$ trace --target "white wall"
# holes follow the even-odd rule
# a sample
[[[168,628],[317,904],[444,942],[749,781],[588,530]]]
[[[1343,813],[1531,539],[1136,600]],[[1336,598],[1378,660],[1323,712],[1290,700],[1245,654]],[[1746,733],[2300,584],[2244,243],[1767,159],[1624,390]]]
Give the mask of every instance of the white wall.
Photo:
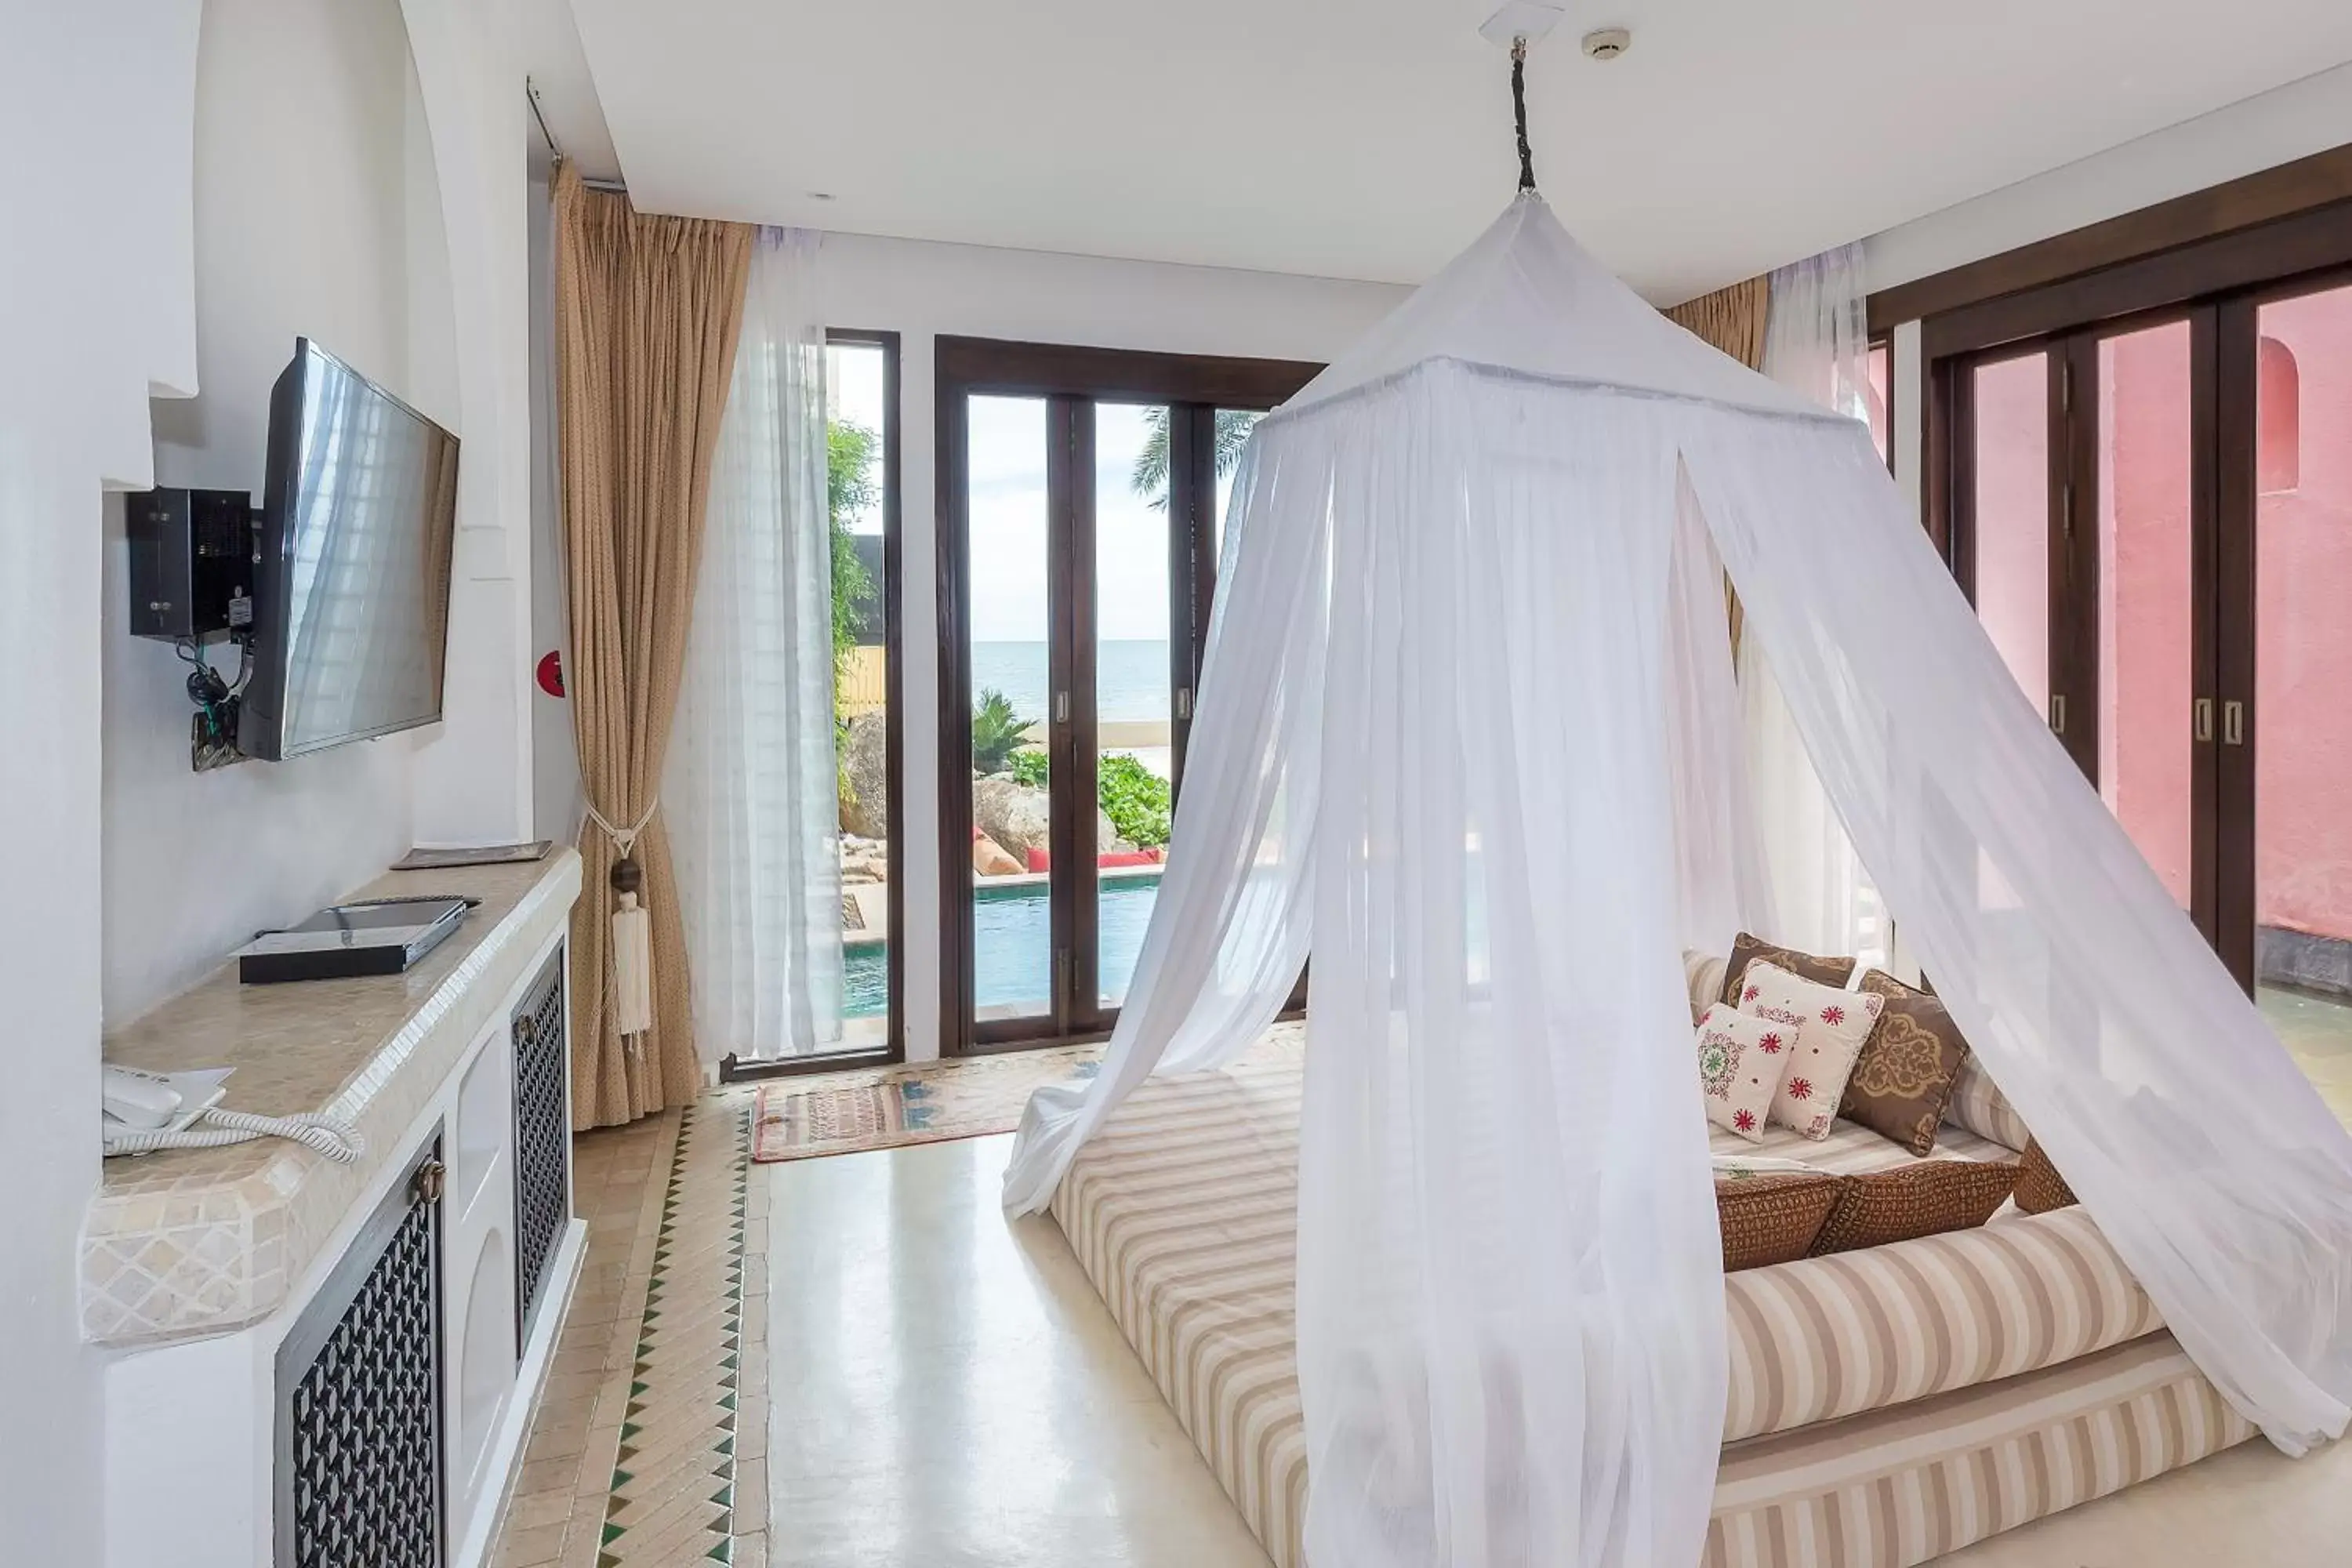
[[[940,1044],[937,723],[934,337],[946,334],[1189,353],[1328,361],[1405,297],[1407,290],[1391,286],[828,234],[817,256],[820,294],[830,327],[892,330],[901,333],[902,632],[903,846],[894,847],[894,873],[904,878],[907,1048],[910,1060],[935,1058]]]
[[[1888,230],[1864,242],[1869,287],[1882,289],[2352,142],[2352,65],[2346,64]]]
[[[541,142],[533,153],[529,201],[530,343],[531,377],[530,655],[533,663],[550,650],[568,655],[566,586],[563,568],[557,443],[553,284],[552,162]],[[574,840],[583,819],[583,792],[569,702],[541,690],[534,680],[529,698],[532,738],[532,836],[564,842]]]
[[[422,89],[447,247],[447,306],[456,329],[457,427],[462,436],[443,724],[421,742],[416,773],[415,837],[424,844],[514,842],[530,835],[531,817],[531,731],[529,719],[530,363],[529,355],[528,157],[532,138],[512,5],[471,0],[399,0]]]
[[[79,1342],[77,1232],[100,1168],[94,1131],[101,1002],[100,806],[101,486],[148,482],[150,390],[193,387],[195,378],[188,178],[199,10],[197,0],[82,0],[82,4],[0,8],[0,145],[10,149],[5,237],[0,250],[0,667],[9,672],[4,712],[15,742],[0,748],[0,795],[9,810],[10,897],[0,899],[0,992],[7,997],[6,1094],[0,1096],[0,1563],[82,1564],[101,1557],[101,1434],[98,1358]]]
[[[1871,237],[1864,242],[1867,285],[1874,290],[1887,289],[2352,142],[2352,65],[2346,64]],[[1898,331],[1895,380],[1896,470],[1909,487],[1916,487],[1926,369],[1914,324],[1907,339]]]
[[[310,337],[446,424],[457,425],[446,253],[420,98],[397,0],[207,0],[198,58],[194,188],[198,396],[155,405],[157,483],[258,491],[266,447],[268,391],[299,335]],[[374,875],[412,844],[416,734],[394,735],[282,763],[249,763],[197,775],[188,769],[185,670],[170,647],[128,636],[121,507],[108,507],[104,662],[104,1001],[109,1022],[123,1021],[203,975],[257,929],[289,922]]]

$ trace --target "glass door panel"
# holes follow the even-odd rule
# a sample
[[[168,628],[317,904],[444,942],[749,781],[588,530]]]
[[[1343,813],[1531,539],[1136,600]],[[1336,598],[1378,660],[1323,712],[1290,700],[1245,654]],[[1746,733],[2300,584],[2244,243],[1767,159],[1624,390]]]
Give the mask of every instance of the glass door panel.
[[[1097,1002],[1104,1009],[1116,1008],[1125,997],[1156,895],[1170,835],[1174,765],[1171,635],[1173,592],[1171,542],[1171,408],[1098,402],[1094,408],[1095,465],[1091,529],[1093,594],[1092,686],[1097,799],[1095,880]]]
[[[2221,722],[2224,756],[2252,755],[2252,906],[2258,976],[2341,990],[2352,986],[2352,286],[2263,304],[2256,312],[2254,446],[2253,702],[2224,701]]]
[[[2187,320],[2104,340],[2097,344],[2097,777],[2102,796],[2179,904],[2193,908],[2198,706],[2191,329]]]
[[[973,395],[967,402],[968,616],[972,790],[972,1004],[976,1022],[1049,1016],[1054,1013],[1055,946],[1049,881],[1053,777],[1050,762],[1052,607],[1049,593],[1048,402],[1045,398]]]
[[[1974,603],[1986,631],[2031,700],[2047,715],[2051,700],[2051,495],[2049,460],[2049,366],[2047,354],[2036,353],[1977,367],[1973,373],[1973,449],[1967,456],[1971,465]]]
[[[889,410],[895,388],[891,353],[879,342],[846,342],[828,345],[826,375],[833,601],[836,630],[835,704],[839,742],[839,849],[843,891],[842,1046],[847,1050],[869,1050],[891,1045],[890,945],[898,940],[891,892],[899,875],[901,856],[890,835],[890,682],[887,609],[898,589],[887,572],[892,555],[886,538],[892,512]]]

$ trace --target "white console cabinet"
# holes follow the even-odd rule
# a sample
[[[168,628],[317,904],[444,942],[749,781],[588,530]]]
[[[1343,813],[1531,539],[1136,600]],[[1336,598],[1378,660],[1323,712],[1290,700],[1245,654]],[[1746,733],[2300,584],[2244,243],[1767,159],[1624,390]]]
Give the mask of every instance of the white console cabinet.
[[[337,1166],[284,1140],[111,1161],[85,1226],[82,1295],[85,1336],[106,1348],[107,1562],[111,1567],[472,1568],[486,1562],[585,1248],[571,1196],[565,931],[581,871],[568,849],[538,864],[388,876],[362,896],[453,892],[482,900],[464,927],[405,976],[241,988],[227,970],[108,1038],[108,1059],[158,1070],[234,1064],[228,1105],[271,1114],[321,1108],[359,1126],[368,1144],[360,1161]]]

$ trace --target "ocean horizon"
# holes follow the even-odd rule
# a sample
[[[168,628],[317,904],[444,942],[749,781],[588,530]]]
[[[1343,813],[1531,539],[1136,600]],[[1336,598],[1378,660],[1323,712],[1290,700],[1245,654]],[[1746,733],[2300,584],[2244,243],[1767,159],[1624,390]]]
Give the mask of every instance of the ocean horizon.
[[[1097,711],[1099,721],[1168,721],[1171,716],[1169,668],[1170,651],[1166,639],[1113,639],[1097,645]],[[1030,722],[1043,722],[1049,717],[1047,649],[1044,641],[977,641],[971,647],[971,687],[974,701],[985,690],[999,690],[1013,702],[1017,716]]]

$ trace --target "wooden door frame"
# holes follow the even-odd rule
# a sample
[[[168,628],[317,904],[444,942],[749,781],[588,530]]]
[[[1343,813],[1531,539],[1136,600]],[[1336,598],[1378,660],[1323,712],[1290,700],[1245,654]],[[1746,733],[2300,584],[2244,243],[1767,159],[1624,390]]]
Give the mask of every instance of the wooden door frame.
[[[2217,887],[2223,960],[2250,986],[2258,973],[2260,940],[2259,818],[2258,769],[2263,722],[2258,695],[2259,574],[2259,356],[2263,307],[2322,292],[2352,288],[2352,244],[2347,244],[2347,259],[2329,268],[2304,273],[2237,292],[2217,302],[2216,410],[2214,452],[2216,500],[2217,721],[2216,817],[2221,873]],[[2232,742],[2229,713],[2233,702],[2241,715]]]
[[[1116,1010],[1099,1007],[1097,868],[1085,834],[1091,813],[1065,811],[1051,841],[1055,995],[1049,1017],[975,1022],[973,926],[970,897],[971,837],[968,464],[970,396],[1045,397],[1048,404],[1048,538],[1066,534],[1068,550],[1048,550],[1049,666],[1063,660],[1072,704],[1066,722],[1049,712],[1049,755],[1080,801],[1091,801],[1096,773],[1092,531],[1076,521],[1093,516],[1093,405],[1101,400],[1170,407],[1171,691],[1192,690],[1206,637],[1214,568],[1204,549],[1214,507],[1213,419],[1216,409],[1270,409],[1291,396],[1323,368],[1307,362],[1171,353],[942,335],[935,339],[936,554],[940,685],[938,763],[941,1055],[955,1057],[1100,1039],[1116,1022]],[[1190,719],[1171,727],[1171,749],[1179,759]],[[1187,570],[1194,590],[1179,605],[1173,596]]]
[[[2201,304],[2140,313],[2065,332],[1949,357],[1941,362],[1938,405],[1947,427],[1939,443],[1948,558],[1967,598],[1976,601],[1975,372],[1982,367],[2042,354],[2046,364],[2046,536],[2049,603],[2047,634],[2050,697],[2063,700],[2063,746],[2095,788],[2101,787],[2101,593],[2099,436],[2103,418],[2098,350],[2105,341],[2184,321],[2189,329],[2190,711],[2180,716],[2190,749],[2190,914],[2218,948],[2227,914],[2219,879],[2223,828],[2217,816],[2217,761],[2213,738],[2197,732],[2196,702],[2214,700],[2221,681],[2219,661],[2219,485],[2212,458],[2216,416],[2217,310]],[[2043,717],[2057,729],[2055,700]]]
[[[2091,395],[2053,417],[2053,519],[2059,517],[2063,437],[2074,442],[2072,492],[2079,548],[2087,534],[2091,595],[2096,595],[2096,342],[2184,316],[2191,324],[2191,502],[2195,689],[2216,712],[2211,739],[2192,738],[2192,899],[2200,923],[2231,972],[2251,991],[2259,972],[2256,765],[2260,718],[2256,698],[2259,312],[2262,305],[2352,284],[2352,200],[2335,200],[2238,229],[2203,237],[2022,290],[1965,301],[1922,322],[1926,404],[1923,431],[1925,522],[1972,603],[1975,590],[1973,369],[2038,350],[2074,355],[2076,384]],[[2096,616],[2062,632],[2053,610],[2053,691],[2060,690],[2060,646],[2066,644],[2068,708],[2083,711],[2088,733],[2069,735],[2069,750],[2096,782]],[[2352,173],[2352,148],[2324,162],[2326,179]],[[2002,276],[2007,264],[1996,258],[1989,275]]]

